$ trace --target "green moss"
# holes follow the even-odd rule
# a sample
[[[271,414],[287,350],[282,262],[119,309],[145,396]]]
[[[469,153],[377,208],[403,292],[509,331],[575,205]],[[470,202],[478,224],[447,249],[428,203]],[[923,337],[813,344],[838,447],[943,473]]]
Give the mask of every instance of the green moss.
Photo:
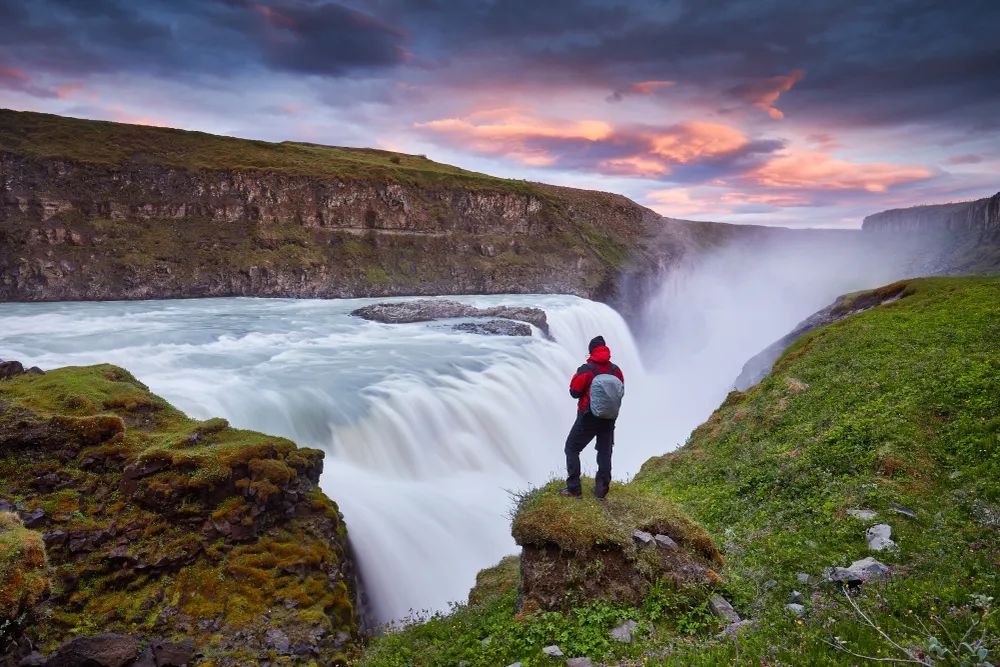
[[[686,545],[710,559],[719,560],[719,555],[709,534],[688,517],[675,503],[659,494],[651,493],[637,486],[613,483],[606,499],[600,502],[589,493],[578,499],[560,496],[557,491],[563,484],[559,481],[552,481],[547,485],[526,494],[520,499],[512,525],[512,533],[518,544],[539,546],[554,544],[567,551],[586,551],[594,548],[617,547],[630,552],[635,549],[633,531],[637,529],[669,536],[679,544]],[[593,481],[587,480],[589,487]]]
[[[323,454],[318,450],[300,449],[286,439],[230,428],[224,419],[193,420],[152,394],[123,369],[103,365],[56,369],[43,374],[0,381],[0,426],[13,449],[0,451],[0,486],[2,497],[44,510],[47,527],[61,530],[75,546],[60,542],[48,552],[56,573],[43,619],[27,628],[34,642],[45,651],[75,634],[114,631],[193,638],[209,659],[225,664],[259,662],[252,645],[229,640],[240,629],[262,632],[259,620],[265,615],[292,639],[357,633],[344,525],[336,506],[313,485]],[[291,516],[269,500],[291,488],[311,491]],[[0,553],[25,560],[6,546],[13,539],[0,527]],[[39,488],[32,480],[55,475],[56,489]],[[348,655],[333,650],[324,658],[341,664]],[[7,587],[0,599],[16,601]],[[10,571],[0,562],[0,575]]]
[[[50,581],[45,547],[41,534],[33,530],[26,529],[16,514],[0,511],[0,650],[4,647],[6,631],[34,608],[49,591]]]

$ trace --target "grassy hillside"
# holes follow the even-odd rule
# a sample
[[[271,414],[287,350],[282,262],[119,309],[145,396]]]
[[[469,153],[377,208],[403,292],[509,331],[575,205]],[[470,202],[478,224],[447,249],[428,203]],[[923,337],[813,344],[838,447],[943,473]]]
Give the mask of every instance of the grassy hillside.
[[[53,115],[0,109],[0,151],[40,158],[58,158],[105,166],[119,167],[131,160],[147,161],[190,170],[244,171],[259,170],[302,176],[333,177],[348,179],[393,181],[425,186],[485,187],[537,194],[531,186],[522,181],[498,178],[435,162],[425,157],[374,149],[337,147],[298,142],[272,143],[177,129],[78,119]]]
[[[1000,618],[990,597],[1000,597],[1000,277],[910,280],[901,299],[809,333],[783,355],[768,378],[744,394],[734,392],[680,451],[649,460],[629,486],[673,500],[708,529],[726,558],[721,590],[743,617],[752,619],[734,639],[716,636],[724,623],[707,615],[706,608],[668,588],[653,590],[638,608],[599,604],[562,614],[516,615],[516,570],[508,563],[481,575],[490,585],[475,592],[472,604],[388,636],[375,645],[364,665],[396,665],[393,656],[406,655],[410,665],[454,665],[444,646],[469,646],[461,657],[470,665],[505,664],[519,660],[525,665],[563,664],[540,653],[541,647],[554,643],[597,660],[635,660],[642,664],[852,665],[874,660],[947,665],[995,664],[1000,650]],[[842,585],[822,582],[831,567],[842,567],[870,555],[891,567],[886,580],[866,582],[848,598]],[[864,532],[871,523],[888,523],[899,550],[871,553]],[[608,641],[608,629],[625,617],[639,621],[639,639],[631,645]],[[509,650],[487,657],[475,642],[494,636],[516,637]],[[805,611],[800,618],[784,607],[798,590]],[[846,513],[854,508],[875,511],[877,517],[868,523]],[[913,510],[914,518],[897,512],[894,505]]]

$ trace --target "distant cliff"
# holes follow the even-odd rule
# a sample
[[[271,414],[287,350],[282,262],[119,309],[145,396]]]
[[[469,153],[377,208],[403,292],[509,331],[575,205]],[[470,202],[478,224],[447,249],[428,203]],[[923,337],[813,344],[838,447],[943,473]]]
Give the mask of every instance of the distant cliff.
[[[909,208],[888,210],[864,218],[863,230],[867,235],[883,243],[890,239],[909,255],[914,274],[934,274],[993,273],[1000,272],[1000,192],[991,197],[967,202],[918,206]]]
[[[617,274],[631,260],[645,261],[639,242],[656,234],[660,216],[621,196],[490,177],[410,155],[292,143],[273,144],[170,129],[116,124],[0,110],[0,300],[120,299],[235,295],[324,297],[456,293],[559,292],[604,298],[614,292]]]

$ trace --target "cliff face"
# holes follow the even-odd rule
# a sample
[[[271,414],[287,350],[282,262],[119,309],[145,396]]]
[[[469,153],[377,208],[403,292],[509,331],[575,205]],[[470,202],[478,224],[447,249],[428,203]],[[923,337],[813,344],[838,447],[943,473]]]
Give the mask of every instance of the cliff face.
[[[234,295],[331,297],[455,293],[560,292],[603,297],[615,291],[615,277],[659,216],[620,196],[497,179],[434,163],[422,157],[298,144],[271,144],[158,128],[144,128],[0,110],[0,300],[111,299]]]
[[[253,664],[278,659],[283,664],[340,664],[347,660],[359,640],[356,584],[345,527],[336,505],[318,490],[323,452],[299,448],[287,440],[230,428],[224,420],[193,421],[172,407],[120,368],[107,365],[18,374],[0,381],[0,533],[6,545],[4,512],[16,513],[27,529],[38,532],[47,552],[51,586],[38,586],[0,566],[1,600],[18,602],[0,604],[0,664],[17,664],[17,658],[33,650],[52,656],[29,664],[107,664],[67,661],[63,653],[84,650],[66,641],[87,636],[91,648],[130,652],[131,657],[112,664],[131,665],[142,649],[180,641],[213,665]]]
[[[1000,271],[1000,192],[992,197],[966,202],[889,210],[866,217],[863,223],[863,231],[871,240],[908,259],[912,275],[994,273]]]
[[[867,216],[863,223],[863,230],[869,232],[910,232],[925,233],[948,232],[954,234],[971,234],[978,235],[982,238],[1000,238],[1000,192],[990,197],[972,201],[937,205],[916,206],[904,209],[893,209]]]

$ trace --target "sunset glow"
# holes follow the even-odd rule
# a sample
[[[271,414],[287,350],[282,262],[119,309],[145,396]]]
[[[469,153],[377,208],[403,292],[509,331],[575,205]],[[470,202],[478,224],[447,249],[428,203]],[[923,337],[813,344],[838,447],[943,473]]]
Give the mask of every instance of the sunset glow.
[[[177,127],[276,141],[301,140],[339,145],[388,147],[500,176],[611,190],[673,215],[701,215],[724,221],[801,226],[857,226],[865,214],[882,208],[980,197],[997,190],[1000,167],[1000,58],[991,29],[1000,17],[995,3],[944,6],[913,1],[818,7],[779,1],[736,4],[710,11],[695,2],[456,2],[440,8],[434,3],[300,0],[67,3],[57,0],[20,3],[0,1],[0,107]]]

